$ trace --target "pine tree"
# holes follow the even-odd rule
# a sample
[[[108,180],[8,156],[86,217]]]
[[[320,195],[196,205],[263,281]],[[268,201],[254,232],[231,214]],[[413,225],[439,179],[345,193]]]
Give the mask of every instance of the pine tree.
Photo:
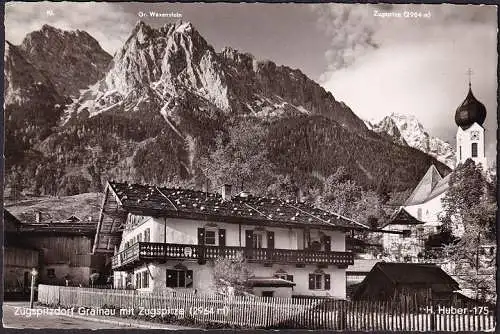
[[[494,285],[490,285],[491,277],[480,272],[485,265],[480,257],[481,245],[495,243],[495,224],[496,200],[491,189],[494,185],[489,185],[481,168],[475,165],[472,160],[467,160],[463,165],[459,165],[450,177],[449,189],[442,201],[444,212],[440,219],[443,224],[443,233],[449,232],[457,237],[448,244],[444,245],[442,255],[456,265],[457,270],[461,272],[465,285],[475,290],[477,299],[481,296],[495,296]]]

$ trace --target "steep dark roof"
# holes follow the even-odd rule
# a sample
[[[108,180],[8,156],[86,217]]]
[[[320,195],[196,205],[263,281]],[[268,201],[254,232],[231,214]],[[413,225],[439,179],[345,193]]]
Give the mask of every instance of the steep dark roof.
[[[97,224],[96,222],[85,222],[57,221],[55,222],[51,222],[33,223],[29,224],[27,223],[23,223],[20,229],[20,233],[36,233],[73,235],[83,235],[90,236],[94,235],[96,230]]]
[[[434,198],[447,191],[450,174],[443,178],[439,173],[435,166],[431,165],[428,170],[412,193],[406,201],[405,206],[415,205],[424,203]]]
[[[21,222],[13,215],[7,210],[3,208],[4,231],[5,232],[17,232],[21,226]]]
[[[15,232],[21,235],[24,233],[39,233],[80,235],[93,235],[96,230],[97,222],[74,222],[70,220],[60,221],[45,221],[38,223],[30,223],[22,222],[15,216],[5,209],[4,210],[4,229],[6,233]]]
[[[380,262],[375,265],[370,273],[379,270],[395,284],[405,284],[410,285],[419,284],[428,285],[448,285],[455,286],[458,290],[458,283],[441,269],[440,267],[435,264],[407,263],[396,263]],[[370,274],[364,279],[369,281]]]
[[[421,221],[416,218],[407,211],[404,207],[400,207],[393,213],[388,221],[383,227],[385,227],[389,225],[418,225],[423,224],[425,223]]]
[[[355,259],[353,265],[348,267],[346,271],[346,274],[362,274],[370,272],[375,265],[382,261],[379,259]]]
[[[141,213],[154,213],[161,216],[167,216],[173,213],[177,213],[173,216],[179,216],[183,213],[205,220],[210,217],[217,218],[222,221],[236,219],[240,222],[242,217],[251,220],[278,223],[285,225],[308,225],[327,228],[332,227],[351,229],[367,229],[368,227],[349,218],[314,207],[305,203],[300,203],[293,201],[284,201],[277,198],[266,198],[249,195],[239,196],[233,196],[230,201],[226,201],[218,194],[186,189],[176,189],[125,183],[109,182],[110,187],[117,196],[126,211]]]
[[[219,194],[187,189],[175,189],[148,185],[108,182],[103,209],[101,214],[95,241],[94,250],[109,251],[112,246],[119,243],[121,230],[120,221],[123,223],[128,213],[158,217],[174,217],[208,221],[284,227],[300,227],[309,226],[314,228],[344,230],[365,230],[369,227],[346,217],[320,209],[306,203],[254,196],[249,194],[234,195],[230,201],[225,200]]]

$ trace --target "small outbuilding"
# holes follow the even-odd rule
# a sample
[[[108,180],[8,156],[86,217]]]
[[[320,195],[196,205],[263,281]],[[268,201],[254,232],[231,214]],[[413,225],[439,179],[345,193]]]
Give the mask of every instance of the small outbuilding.
[[[293,287],[297,284],[288,280],[282,278],[272,277],[253,277],[249,279],[249,283],[252,288],[253,295],[264,297],[273,297],[292,298]]]
[[[452,302],[455,295],[454,292],[459,290],[459,284],[439,267],[435,264],[409,263],[396,263],[378,262],[372,269],[365,278],[359,285],[353,295],[353,300],[399,301],[405,299],[409,299],[414,300],[420,303],[437,302]]]

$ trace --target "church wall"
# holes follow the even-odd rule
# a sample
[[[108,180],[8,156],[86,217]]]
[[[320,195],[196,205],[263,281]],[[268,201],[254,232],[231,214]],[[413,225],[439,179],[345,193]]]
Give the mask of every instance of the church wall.
[[[472,126],[465,130],[458,126],[456,140],[457,147],[456,152],[457,160],[457,164],[465,162],[470,157],[476,164],[481,163],[483,167],[487,167],[487,162],[485,156],[484,134],[484,130],[479,124],[475,123]],[[477,157],[472,159],[472,143],[478,143],[477,148]],[[472,134],[473,132],[477,133],[477,137],[473,139]]]
[[[443,193],[426,202],[416,205],[406,206],[405,210],[418,220],[422,221],[428,225],[436,226],[440,226],[439,218],[439,214],[443,211],[443,207],[441,201],[446,193]],[[419,211],[421,213],[419,216]]]

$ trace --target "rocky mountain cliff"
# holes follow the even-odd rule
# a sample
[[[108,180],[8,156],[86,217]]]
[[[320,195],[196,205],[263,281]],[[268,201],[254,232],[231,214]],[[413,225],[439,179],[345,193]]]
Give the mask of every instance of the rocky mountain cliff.
[[[110,109],[126,105],[125,112],[140,107],[132,101],[156,101],[162,105],[162,115],[175,115],[175,106],[181,105],[184,98],[195,99],[201,104],[209,104],[225,114],[239,115],[244,114],[265,118],[277,116],[307,114],[320,114],[333,118],[354,131],[363,132],[367,130],[364,125],[345,104],[336,101],[332,95],[308,78],[300,71],[277,65],[269,61],[258,61],[249,53],[244,54],[230,48],[225,48],[218,54],[190,23],[169,24],[159,29],[153,29],[141,21],[137,24],[123,47],[116,53],[106,77],[93,88],[82,95],[79,101],[69,108],[70,116],[78,115],[82,110],[88,111],[91,116]]]
[[[118,50],[105,71],[89,75],[89,86],[65,105],[57,126],[53,127],[48,135],[33,143],[23,151],[38,155],[37,162],[8,157],[8,185],[23,183],[25,189],[37,193],[73,194],[99,190],[107,179],[114,179],[141,182],[199,186],[204,174],[200,161],[228,141],[228,129],[250,119],[266,134],[259,139],[268,152],[267,156],[278,175],[291,175],[303,188],[333,173],[340,166],[346,167],[353,179],[365,187],[390,190],[403,190],[414,186],[433,162],[443,174],[449,170],[429,156],[415,149],[398,145],[373,132],[345,105],[299,71],[267,61],[258,61],[250,54],[227,48],[218,53],[190,23],[179,22],[154,29],[139,21],[122,47]],[[66,82],[72,92],[79,87],[74,77],[62,77],[56,72],[44,67],[43,74],[53,82]],[[50,62],[51,53],[46,53],[41,61],[29,51],[32,64]],[[74,68],[85,67],[91,57],[77,57]],[[77,46],[66,45],[63,50],[78,50]],[[58,29],[44,27],[48,34]],[[87,33],[79,32],[82,38],[87,38]],[[42,45],[34,40],[28,45]],[[9,125],[15,133],[17,125]],[[49,42],[45,47],[54,50]],[[25,49],[38,50],[38,46]],[[40,34],[30,34],[32,39]],[[31,96],[28,91],[21,96]]]
[[[32,65],[24,56],[19,48],[7,42],[5,46],[4,63],[4,78],[5,136],[7,144],[5,148],[5,155],[15,161],[22,160],[26,151],[33,145],[50,134],[53,127],[57,125],[64,106],[67,101],[63,96],[59,95],[54,85],[44,73]]]
[[[19,49],[27,60],[48,77],[54,85],[59,94],[65,96],[78,96],[80,89],[85,89],[90,85],[102,78],[112,57],[102,49],[98,42],[86,32],[78,30],[74,31],[64,31],[45,24],[40,30],[32,32],[26,36],[19,47]]]
[[[372,131],[382,134],[387,135],[396,143],[409,146],[415,148],[432,156],[449,167],[454,168],[456,160],[455,151],[451,145],[437,137],[431,136],[415,116],[399,114],[394,113],[383,118],[380,122],[373,124],[370,123]]]

